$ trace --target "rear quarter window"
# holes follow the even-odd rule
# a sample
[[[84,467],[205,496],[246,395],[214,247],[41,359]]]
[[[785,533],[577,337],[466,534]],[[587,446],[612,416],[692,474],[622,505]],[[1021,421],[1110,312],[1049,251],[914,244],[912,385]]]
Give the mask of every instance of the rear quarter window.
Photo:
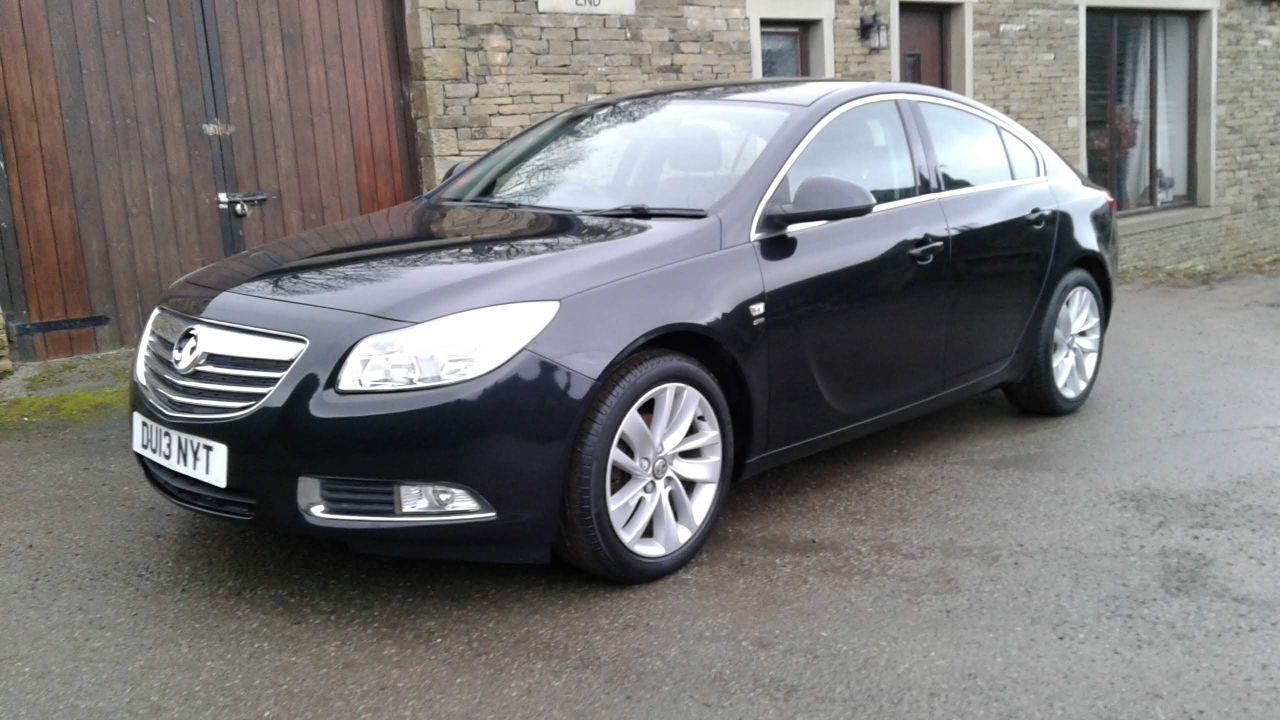
[[[1013,177],[999,129],[995,124],[965,111],[937,104],[921,102],[919,107],[931,139],[945,191],[1009,181]]]
[[[1030,179],[1039,176],[1039,165],[1034,151],[1024,142],[1002,128],[1000,134],[1004,142],[1008,154],[1010,166],[1015,180]]]

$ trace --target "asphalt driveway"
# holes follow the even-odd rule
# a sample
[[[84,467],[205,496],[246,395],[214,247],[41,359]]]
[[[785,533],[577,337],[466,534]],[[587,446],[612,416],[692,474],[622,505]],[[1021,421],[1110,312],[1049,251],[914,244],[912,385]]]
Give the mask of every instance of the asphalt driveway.
[[[0,437],[0,713],[4,718],[215,717],[751,717],[768,716],[1016,718],[1276,717],[1280,704],[1280,279],[1247,279],[1188,289],[1123,287],[1097,388],[1085,410],[1071,418],[1045,419],[1019,415],[995,393],[740,484],[704,553],[686,572],[638,589],[606,586],[562,567],[470,566],[375,558],[199,517],[171,506],[144,484],[129,454],[125,415],[87,425],[33,427]]]

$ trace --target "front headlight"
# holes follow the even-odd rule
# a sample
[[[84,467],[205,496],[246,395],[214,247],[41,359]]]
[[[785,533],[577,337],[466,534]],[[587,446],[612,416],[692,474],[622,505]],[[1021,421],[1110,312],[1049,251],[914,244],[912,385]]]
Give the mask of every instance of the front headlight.
[[[560,304],[555,301],[538,301],[492,306],[458,313],[402,329],[369,336],[356,344],[346,360],[339,375],[337,390],[347,392],[392,391],[438,386],[469,380],[498,368],[533,340],[551,322]]]

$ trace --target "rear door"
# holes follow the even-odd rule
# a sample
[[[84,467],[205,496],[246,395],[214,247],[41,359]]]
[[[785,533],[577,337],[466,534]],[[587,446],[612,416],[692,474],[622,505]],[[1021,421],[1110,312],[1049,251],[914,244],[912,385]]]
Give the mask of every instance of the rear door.
[[[1043,173],[1043,164],[1033,150],[1012,132],[983,117],[953,105],[923,101],[914,103],[942,192],[938,198],[951,232],[951,277],[948,289],[944,360],[947,388],[956,387],[998,371],[1009,361],[1028,325],[1048,271],[1057,226],[1056,204]]]
[[[899,103],[889,100],[855,106],[831,119],[798,157],[768,203],[790,203],[792,190],[809,177],[830,176],[860,184],[882,203],[869,215],[806,227],[798,226],[788,233],[759,239],[756,244],[765,286],[770,348],[770,403],[775,422],[770,425],[770,444],[779,448],[840,429],[931,396],[939,390],[945,309],[947,225],[936,200],[921,197],[923,157],[917,166]]]

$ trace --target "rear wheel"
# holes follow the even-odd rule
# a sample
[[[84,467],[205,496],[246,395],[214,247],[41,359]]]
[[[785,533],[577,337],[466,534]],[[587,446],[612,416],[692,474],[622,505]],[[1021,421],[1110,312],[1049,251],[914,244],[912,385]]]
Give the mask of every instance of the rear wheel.
[[[1102,354],[1105,311],[1101,292],[1092,275],[1082,269],[1074,269],[1063,278],[1056,290],[1038,334],[1036,355],[1027,374],[1020,381],[1004,386],[1004,392],[1010,401],[1022,410],[1048,415],[1062,415],[1074,412],[1084,404],[1093,388]]]
[[[732,466],[732,428],[727,403],[714,377],[696,360],[678,353],[658,352],[640,354],[620,367],[605,383],[577,438],[561,519],[560,555],[579,568],[616,582],[635,583],[657,579],[683,566],[696,554],[707,537],[727,493]]]

